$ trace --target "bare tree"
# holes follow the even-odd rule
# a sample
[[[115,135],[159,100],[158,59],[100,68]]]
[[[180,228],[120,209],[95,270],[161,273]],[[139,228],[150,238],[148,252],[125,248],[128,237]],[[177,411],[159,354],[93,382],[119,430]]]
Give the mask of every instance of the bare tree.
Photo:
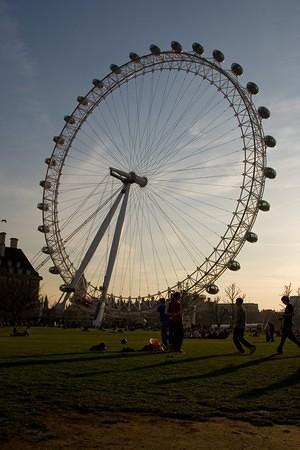
[[[13,324],[29,315],[30,318],[35,318],[38,316],[40,304],[37,293],[31,287],[30,283],[19,283],[15,280],[10,280],[7,284],[1,286],[0,305],[0,319]]]
[[[290,296],[293,290],[291,282],[287,285],[284,285],[283,292],[282,291],[282,296]]]
[[[234,307],[235,301],[237,297],[241,297],[241,291],[239,287],[234,283],[232,283],[232,284],[226,287],[225,290],[225,295],[227,302],[231,304],[231,320],[233,320],[234,314]]]

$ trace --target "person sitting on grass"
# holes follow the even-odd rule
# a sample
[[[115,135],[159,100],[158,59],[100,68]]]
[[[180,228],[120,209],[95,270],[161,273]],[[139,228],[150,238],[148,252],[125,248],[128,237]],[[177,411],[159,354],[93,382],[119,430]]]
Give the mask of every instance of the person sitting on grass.
[[[250,353],[252,353],[256,350],[256,346],[247,341],[244,337],[244,333],[246,324],[246,314],[244,309],[242,305],[244,300],[240,297],[236,299],[235,320],[233,332],[233,341],[237,349],[239,354],[245,354],[244,346],[250,350]]]
[[[283,352],[283,347],[286,340],[288,338],[293,342],[300,348],[300,341],[295,335],[292,330],[293,324],[292,319],[294,311],[293,307],[288,296],[283,296],[281,299],[282,303],[286,305],[286,306],[282,319],[281,341],[277,349],[277,354],[282,354]]]
[[[19,336],[29,336],[30,328],[31,327],[27,326],[26,330],[22,332],[18,331],[16,327],[13,327],[13,328],[12,332],[10,336],[14,336],[12,337]]]

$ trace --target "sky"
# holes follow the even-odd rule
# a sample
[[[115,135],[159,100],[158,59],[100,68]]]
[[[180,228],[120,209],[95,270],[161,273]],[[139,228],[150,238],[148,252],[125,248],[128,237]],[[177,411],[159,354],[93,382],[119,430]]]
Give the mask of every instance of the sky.
[[[33,258],[44,244],[43,235],[36,230],[41,221],[41,215],[36,206],[41,199],[42,191],[38,183],[45,177],[46,167],[43,160],[51,154],[53,147],[52,137],[60,132],[64,124],[63,117],[74,109],[76,97],[89,91],[93,77],[102,78],[109,73],[110,63],[121,64],[127,62],[129,52],[148,53],[150,44],[155,43],[163,49],[169,49],[171,40],[178,40],[188,51],[194,41],[200,42],[208,55],[215,48],[222,50],[225,56],[224,67],[229,68],[232,62],[238,62],[245,68],[241,83],[255,81],[261,90],[255,100],[256,106],[264,105],[270,109],[272,115],[264,124],[264,131],[277,139],[277,147],[268,150],[268,166],[276,168],[277,178],[272,181],[267,180],[264,197],[272,205],[269,212],[259,214],[253,229],[259,236],[258,244],[245,244],[238,258],[242,269],[238,272],[226,272],[218,282],[221,297],[224,297],[224,288],[232,283],[236,284],[246,296],[246,301],[259,303],[260,308],[279,308],[283,286],[291,283],[295,291],[300,285],[299,269],[300,253],[299,223],[300,219],[299,137],[300,100],[299,87],[300,60],[299,55],[300,29],[300,3],[295,0],[235,1],[235,0],[207,2],[201,0],[171,1],[117,0],[113,2],[90,0],[41,1],[35,0],[0,0],[0,88],[1,92],[0,115],[0,215],[7,223],[1,222],[0,231],[7,232],[7,238],[17,237],[21,247],[29,259]],[[59,298],[59,281],[45,269],[40,270],[42,275],[41,292],[47,295],[52,303]]]

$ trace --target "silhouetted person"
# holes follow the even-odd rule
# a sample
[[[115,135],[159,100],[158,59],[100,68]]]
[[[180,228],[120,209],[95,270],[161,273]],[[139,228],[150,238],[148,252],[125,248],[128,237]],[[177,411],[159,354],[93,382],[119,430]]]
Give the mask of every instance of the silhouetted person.
[[[300,341],[294,334],[292,330],[293,324],[292,320],[294,311],[293,307],[288,296],[283,296],[281,299],[282,303],[286,305],[282,320],[281,340],[277,350],[278,355],[283,353],[283,346],[287,338],[288,338],[293,342],[300,348]]]
[[[245,353],[244,346],[250,350],[250,353],[252,353],[256,350],[256,346],[247,341],[244,337],[244,333],[246,324],[246,314],[244,309],[242,305],[244,300],[241,298],[237,298],[236,301],[235,315],[235,319],[233,333],[233,341],[239,353],[241,354]]]
[[[266,342],[274,342],[274,324],[272,322],[268,321],[266,328]]]
[[[170,302],[168,307],[169,325],[169,341],[172,345],[175,352],[180,352],[182,344],[184,335],[183,323],[182,318],[182,312],[181,297],[179,291],[172,294]]]
[[[163,344],[166,350],[168,347],[168,341],[169,321],[169,316],[167,312],[167,306],[165,298],[160,298],[159,300],[159,304],[157,310],[160,316],[161,337],[162,344]]]

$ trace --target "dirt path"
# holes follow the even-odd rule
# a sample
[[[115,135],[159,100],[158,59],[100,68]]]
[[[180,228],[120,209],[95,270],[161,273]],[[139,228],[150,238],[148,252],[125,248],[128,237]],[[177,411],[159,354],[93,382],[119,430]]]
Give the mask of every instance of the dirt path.
[[[257,427],[244,422],[224,419],[217,419],[201,422],[162,418],[155,416],[126,413],[113,413],[83,414],[72,412],[56,412],[55,415],[49,415],[41,420],[45,427],[44,431],[31,429],[22,439],[14,439],[0,446],[2,450],[40,450],[59,450],[63,449],[82,450],[96,449],[107,450],[138,450],[142,449],[151,450],[251,450],[300,450],[300,428],[292,426]]]

